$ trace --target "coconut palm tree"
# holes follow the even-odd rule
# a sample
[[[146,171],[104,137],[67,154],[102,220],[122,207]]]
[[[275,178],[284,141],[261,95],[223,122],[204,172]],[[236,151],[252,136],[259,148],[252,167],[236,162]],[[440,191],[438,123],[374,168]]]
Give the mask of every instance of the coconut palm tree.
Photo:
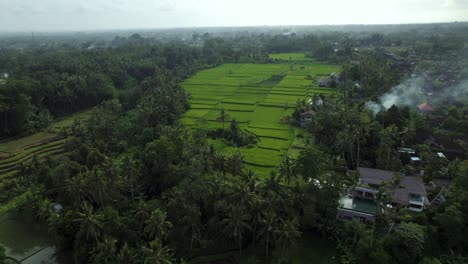
[[[262,215],[262,211],[264,203],[260,196],[255,192],[254,191],[250,202],[250,214],[252,217],[251,226],[253,230],[252,231],[252,237],[253,245],[255,248],[255,244],[258,236],[257,231],[258,233],[258,229]]]
[[[158,240],[154,240],[150,242],[148,247],[143,246],[141,250],[143,257],[143,263],[148,264],[169,264],[173,263],[173,254],[170,249],[162,245],[162,243]]]
[[[223,137],[224,139],[225,126],[225,122],[229,121],[229,115],[225,109],[223,108],[221,108],[219,114],[219,115],[217,120],[222,122],[223,128]]]
[[[360,176],[359,171],[355,170],[353,170],[348,173],[346,178],[342,181],[343,186],[344,184],[348,188],[350,193],[353,194],[357,186],[359,185],[360,181]]]
[[[194,242],[200,240],[201,236],[201,213],[199,205],[195,203],[187,203],[183,208],[183,215],[179,221],[183,225],[183,233],[190,236],[190,249],[192,250]]]
[[[245,165],[245,162],[244,157],[240,151],[236,151],[228,160],[228,164],[230,172],[234,175],[240,175]]]
[[[130,248],[128,244],[125,241],[125,243],[117,254],[116,257],[116,263],[125,263],[129,264],[133,263],[137,263],[137,255],[138,255],[133,248]]]
[[[164,240],[166,237],[169,231],[172,227],[172,224],[168,221],[166,219],[166,212],[163,212],[161,209],[157,208],[152,212],[150,217],[149,219],[145,221],[145,225],[144,232],[147,235],[149,239],[153,239]]]
[[[395,191],[400,188],[400,186],[402,178],[402,174],[400,173],[393,173],[392,177],[391,186],[394,195]]]
[[[116,263],[116,256],[117,252],[116,245],[117,241],[115,238],[109,237],[104,237],[97,245],[93,250],[92,255],[93,255],[94,263],[98,263],[109,264]]]
[[[225,175],[228,169],[228,160],[224,154],[222,153],[220,153],[215,156],[215,162],[217,169],[222,171],[223,175]]]
[[[287,155],[286,155],[281,163],[279,167],[279,172],[281,177],[285,179],[288,186],[289,186],[291,180],[296,176],[294,160],[292,159]]]
[[[51,215],[53,211],[53,205],[51,201],[47,198],[43,199],[45,200],[41,200],[37,201],[37,215],[40,221],[46,221]]]
[[[265,241],[266,256],[270,255],[269,254],[270,241],[273,239],[274,231],[277,227],[278,223],[278,218],[274,211],[272,210],[268,210],[264,215],[263,213],[261,220],[260,219],[261,226],[259,232],[259,236],[263,237]]]
[[[65,190],[66,198],[74,197],[71,199],[78,202],[83,201],[92,201],[93,199],[92,188],[90,188],[90,182],[87,177],[87,175],[83,173],[79,173],[79,174],[72,178],[66,180],[66,185],[64,186]]]
[[[250,207],[254,194],[254,193],[249,187],[247,183],[236,181],[235,182],[233,197],[234,199],[241,207],[246,208]]]
[[[149,205],[145,201],[140,198],[140,200],[135,204],[134,205],[134,209],[133,211],[134,215],[133,219],[134,218],[140,226],[144,226],[145,221],[146,221],[150,218],[152,211],[152,210]]]
[[[283,251],[286,250],[291,247],[295,247],[296,245],[297,239],[300,237],[301,233],[299,230],[299,222],[297,218],[287,219],[285,220],[280,218],[279,221],[278,227],[274,230],[278,244],[282,246]]]
[[[238,241],[239,248],[240,254],[242,254],[242,244],[243,236],[247,230],[251,230],[250,224],[250,215],[240,206],[235,206],[230,209],[226,217],[222,222],[224,226],[224,232],[229,236]]]
[[[252,169],[248,168],[247,167],[243,174],[241,174],[241,179],[244,183],[248,185],[251,190],[256,190],[260,183],[258,179],[258,175]]]
[[[271,171],[270,174],[270,176],[265,182],[263,189],[264,194],[271,192],[278,193],[280,189],[280,186],[276,172],[277,171]]]
[[[79,222],[80,226],[77,236],[78,239],[82,239],[85,236],[88,241],[92,237],[98,243],[98,239],[101,234],[103,226],[103,222],[104,218],[102,214],[96,213],[94,212],[94,208],[86,202],[84,202],[82,208],[81,212],[78,212],[77,215],[78,216],[74,221]]]

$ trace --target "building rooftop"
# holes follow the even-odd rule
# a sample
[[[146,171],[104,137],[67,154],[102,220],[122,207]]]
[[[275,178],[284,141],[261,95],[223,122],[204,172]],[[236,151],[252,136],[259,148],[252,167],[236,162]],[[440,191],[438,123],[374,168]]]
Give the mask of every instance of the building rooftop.
[[[434,111],[433,107],[429,104],[428,103],[424,103],[417,106],[417,108],[421,111],[427,112],[431,112]]]
[[[315,113],[315,111],[311,110],[304,112],[299,115],[301,116],[305,116],[311,114],[309,115],[314,115]]]
[[[384,182],[392,182],[394,172],[377,169],[359,167],[359,172],[363,182],[369,185],[380,185]]]
[[[400,186],[395,191],[393,195],[393,201],[397,203],[407,205],[409,201],[411,195],[419,195],[423,197],[427,197],[427,193],[425,189],[424,185],[420,177],[416,176],[405,176],[401,178]],[[384,182],[388,183],[392,182],[394,173],[392,171],[388,171],[377,169],[359,167],[359,172],[363,183],[370,185],[378,186],[383,184]],[[424,202],[427,206],[428,200],[425,198]]]
[[[427,197],[427,193],[424,185],[422,181],[419,177],[415,176],[406,176],[401,179],[400,188],[399,188],[395,191],[394,198],[394,202],[407,205],[409,201],[410,194],[417,194],[421,196],[422,197]],[[425,199],[424,202],[427,206],[429,203],[428,199]]]
[[[415,154],[415,150],[411,148],[398,148],[398,152],[401,153]]]

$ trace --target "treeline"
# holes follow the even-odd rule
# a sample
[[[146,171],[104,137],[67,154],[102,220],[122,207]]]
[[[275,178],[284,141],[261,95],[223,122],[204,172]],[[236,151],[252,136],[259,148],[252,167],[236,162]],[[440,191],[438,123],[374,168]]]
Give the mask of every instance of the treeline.
[[[0,130],[3,136],[12,136],[33,131],[43,127],[54,117],[59,117],[94,106],[107,99],[118,98],[126,109],[133,108],[138,100],[146,91],[147,83],[158,79],[169,73],[180,79],[187,77],[202,67],[207,67],[206,63],[200,50],[181,45],[177,46],[141,46],[112,49],[86,50],[69,49],[49,50],[34,50],[22,52],[7,50],[1,51],[0,60],[1,70],[9,74],[8,78],[2,80],[0,87]]]
[[[351,35],[335,32],[316,34],[288,34],[274,35],[262,34],[229,38],[220,38],[207,33],[190,41],[169,41],[161,42],[154,38],[145,38],[138,34],[127,37],[119,37],[100,46],[90,42],[77,46],[64,44],[39,47],[24,50],[0,49],[0,110],[0,136],[7,137],[32,132],[44,127],[55,118],[94,106],[107,99],[118,98],[126,109],[132,108],[144,90],[144,82],[163,74],[167,71],[182,79],[203,68],[228,62],[246,62],[263,63],[274,62],[269,57],[269,53],[292,52],[301,51],[320,61],[343,64],[349,81],[361,81],[374,90],[374,94],[380,94],[399,78],[395,64],[386,55],[384,50],[356,53],[355,47],[373,48],[388,45],[405,45],[421,58],[429,56],[444,56],[451,59],[458,57],[457,52],[463,48],[462,38],[452,34],[448,31],[443,31],[435,36],[427,36],[417,40],[398,35],[366,34]],[[349,65],[350,60],[358,60],[360,65]],[[451,37],[451,42],[444,42],[442,36]]]

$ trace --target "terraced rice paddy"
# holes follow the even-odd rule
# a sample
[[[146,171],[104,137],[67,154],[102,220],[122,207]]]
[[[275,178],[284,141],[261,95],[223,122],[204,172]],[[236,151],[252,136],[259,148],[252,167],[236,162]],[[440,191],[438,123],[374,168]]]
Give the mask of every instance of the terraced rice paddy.
[[[57,133],[61,130],[70,126],[73,124],[73,120],[78,119],[82,121],[88,119],[92,111],[84,111],[71,116],[54,123],[45,131],[39,132],[32,135],[16,139],[8,140],[0,143],[0,194],[4,185],[9,182],[15,179],[22,164],[30,162],[33,157],[44,159],[54,157],[62,154],[66,151],[64,149],[65,139]],[[3,204],[0,203],[0,213],[7,207],[9,203]],[[13,199],[10,203],[16,204],[17,200]],[[21,193],[17,198],[21,197]]]
[[[33,157],[37,157],[39,159],[49,158],[65,153],[64,146],[65,139],[58,135],[53,133],[40,132],[31,136],[15,140],[10,141],[0,144],[0,148],[11,150],[15,151],[10,153],[4,152],[3,151],[0,157],[0,194],[5,186],[8,186],[8,183],[14,180],[22,166],[20,165],[30,162]],[[9,207],[18,205],[19,201],[27,201],[21,198],[23,194],[18,194],[18,196],[10,201],[5,201],[5,203],[0,203],[0,216],[11,208]]]
[[[303,53],[277,53],[275,54],[270,54],[269,58],[279,60],[295,62],[313,62],[314,60],[313,58],[305,57],[307,56]]]
[[[182,85],[191,95],[191,108],[184,116],[182,123],[195,129],[210,129],[222,127],[222,123],[218,120],[220,109],[224,109],[228,112],[230,119],[236,119],[241,128],[257,136],[258,141],[255,147],[248,148],[244,147],[240,149],[224,145],[221,141],[212,142],[214,146],[225,152],[233,152],[240,150],[243,154],[248,165],[264,175],[279,164],[286,153],[294,156],[298,154],[293,149],[297,149],[300,144],[294,144],[297,134],[302,132],[280,121],[282,118],[291,115],[298,99],[303,100],[315,94],[327,94],[334,93],[334,89],[320,88],[316,86],[316,79],[339,70],[338,66],[314,63],[312,59],[305,58],[304,54],[294,53],[292,54],[271,55],[276,57],[287,58],[291,57],[294,63],[269,64],[225,64],[215,68],[202,71],[186,81]]]

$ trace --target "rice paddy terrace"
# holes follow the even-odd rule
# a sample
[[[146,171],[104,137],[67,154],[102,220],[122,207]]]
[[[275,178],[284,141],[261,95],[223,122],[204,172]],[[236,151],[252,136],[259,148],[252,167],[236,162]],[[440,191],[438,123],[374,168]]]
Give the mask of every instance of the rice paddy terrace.
[[[212,143],[217,149],[227,153],[239,150],[243,153],[248,165],[264,175],[279,164],[286,153],[295,157],[304,144],[302,137],[295,137],[300,133],[305,133],[281,121],[283,117],[291,115],[294,110],[297,100],[307,99],[316,94],[328,95],[335,92],[334,89],[317,87],[317,80],[322,76],[328,75],[339,70],[338,66],[318,63],[300,53],[288,53],[284,54],[273,54],[271,57],[282,62],[274,64],[225,64],[218,67],[202,71],[186,81],[181,85],[191,94],[191,108],[184,116],[182,120],[185,125],[198,129],[214,129],[222,127],[222,123],[218,119],[221,109],[226,110],[229,115],[230,119],[236,119],[241,129],[255,135],[258,141],[255,147],[244,147],[238,148],[226,145],[220,140],[213,140]]]
[[[65,142],[65,138],[59,134],[61,129],[71,126],[71,125],[75,119],[86,120],[90,115],[91,111],[87,111],[78,113],[54,123],[50,127],[44,131],[40,132],[24,137],[7,140],[0,142],[0,199],[3,201],[2,193],[4,186],[9,186],[8,184],[14,180],[22,165],[28,163],[35,157],[39,159],[44,159],[62,155],[65,151],[64,146]],[[9,203],[13,207],[25,199],[28,193],[21,194],[19,193],[17,197],[11,201],[0,202],[0,216],[10,209]]]

